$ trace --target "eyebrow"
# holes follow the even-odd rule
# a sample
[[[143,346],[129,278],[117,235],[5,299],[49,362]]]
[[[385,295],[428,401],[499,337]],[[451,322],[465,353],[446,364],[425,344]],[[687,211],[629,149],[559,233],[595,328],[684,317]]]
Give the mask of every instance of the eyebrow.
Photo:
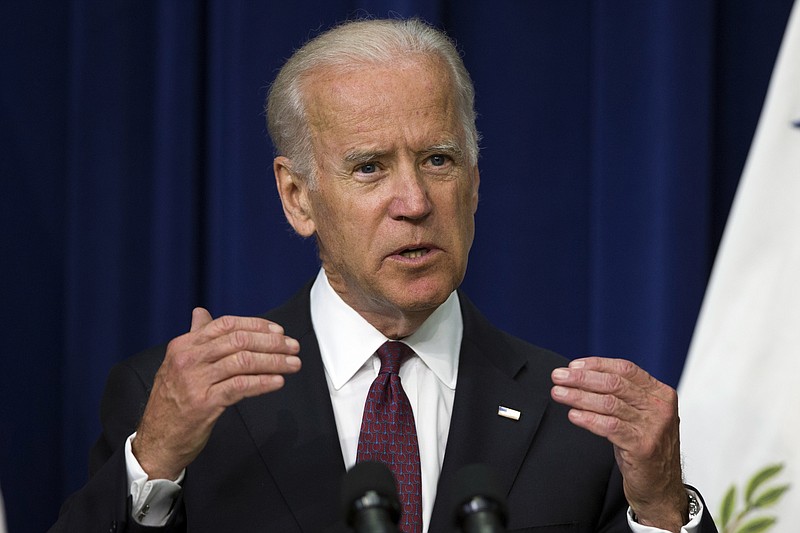
[[[344,161],[348,163],[365,163],[382,157],[386,155],[388,151],[359,150],[358,150],[352,150],[345,153]]]
[[[442,143],[429,147],[422,151],[421,153],[443,153],[455,156],[463,156],[463,150],[461,146],[455,141],[447,141]]]
[[[344,157],[344,161],[348,163],[364,163],[372,161],[376,159],[380,159],[391,152],[388,150],[361,150],[355,149],[347,152]],[[447,141],[427,147],[417,152],[419,154],[444,153],[458,157],[463,155],[463,150],[459,144],[455,141]]]

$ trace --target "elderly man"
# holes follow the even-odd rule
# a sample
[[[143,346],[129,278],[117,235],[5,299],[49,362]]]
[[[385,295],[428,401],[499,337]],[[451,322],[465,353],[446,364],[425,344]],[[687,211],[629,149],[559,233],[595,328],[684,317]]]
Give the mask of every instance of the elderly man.
[[[480,179],[472,84],[456,49],[444,35],[420,21],[376,20],[347,23],[311,40],[288,60],[271,88],[267,104],[269,130],[278,151],[273,170],[286,218],[299,235],[316,238],[322,268],[315,280],[284,305],[260,318],[228,316],[214,319],[202,307],[193,311],[190,332],[118,365],[111,374],[103,402],[104,433],[91,454],[93,478],[65,504],[54,531],[132,531],[149,526],[169,531],[320,531],[344,529],[337,506],[344,472],[358,461],[376,459],[390,464],[398,480],[402,531],[453,531],[454,473],[467,463],[491,464],[508,499],[509,529],[531,531],[715,531],[710,518],[681,478],[676,392],[627,361],[591,358],[570,362],[491,327],[460,290],[473,237]]]

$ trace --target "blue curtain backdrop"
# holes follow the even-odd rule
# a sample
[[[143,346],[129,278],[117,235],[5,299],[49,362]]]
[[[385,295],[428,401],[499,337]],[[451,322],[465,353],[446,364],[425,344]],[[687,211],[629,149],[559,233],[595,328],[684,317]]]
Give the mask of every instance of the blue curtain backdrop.
[[[54,521],[62,499],[86,480],[86,454],[98,431],[98,402],[107,372],[117,360],[187,330],[192,306],[206,305],[215,313],[255,314],[277,305],[317,270],[313,244],[293,236],[282,216],[271,173],[271,151],[261,110],[267,86],[284,59],[308,37],[354,14],[422,16],[456,38],[475,81],[483,142],[481,203],[465,289],[493,321],[519,336],[571,356],[598,354],[629,357],[669,384],[677,384],[715,251],[756,123],[792,0],[583,1],[483,0],[398,1],[310,0],[288,2],[200,1],[75,1],[7,0],[0,4],[2,227],[2,356],[0,363],[0,474],[11,533],[44,530]]]

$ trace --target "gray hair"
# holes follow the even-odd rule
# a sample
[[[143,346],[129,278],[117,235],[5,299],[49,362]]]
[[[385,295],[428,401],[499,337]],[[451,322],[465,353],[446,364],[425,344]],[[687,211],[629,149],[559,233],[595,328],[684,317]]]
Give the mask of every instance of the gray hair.
[[[475,125],[474,92],[472,81],[454,44],[444,33],[418,19],[384,19],[380,20],[360,20],[346,22],[312,39],[294,53],[283,66],[269,90],[265,107],[268,130],[276,149],[276,155],[283,155],[293,161],[292,170],[308,180],[312,188],[316,182],[316,170],[310,132],[303,99],[303,81],[317,69],[329,67],[346,68],[360,64],[392,62],[411,53],[438,56],[448,66],[455,94],[457,113],[465,134],[467,162],[473,165],[477,163],[480,137]]]

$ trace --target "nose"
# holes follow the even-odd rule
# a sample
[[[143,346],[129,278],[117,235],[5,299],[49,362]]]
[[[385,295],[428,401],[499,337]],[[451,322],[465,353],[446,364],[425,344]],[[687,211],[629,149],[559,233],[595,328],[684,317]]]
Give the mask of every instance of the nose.
[[[395,177],[395,185],[389,211],[390,216],[394,219],[399,220],[405,219],[412,220],[418,220],[426,217],[431,211],[433,207],[428,192],[428,185],[418,171],[414,169],[398,173]]]

